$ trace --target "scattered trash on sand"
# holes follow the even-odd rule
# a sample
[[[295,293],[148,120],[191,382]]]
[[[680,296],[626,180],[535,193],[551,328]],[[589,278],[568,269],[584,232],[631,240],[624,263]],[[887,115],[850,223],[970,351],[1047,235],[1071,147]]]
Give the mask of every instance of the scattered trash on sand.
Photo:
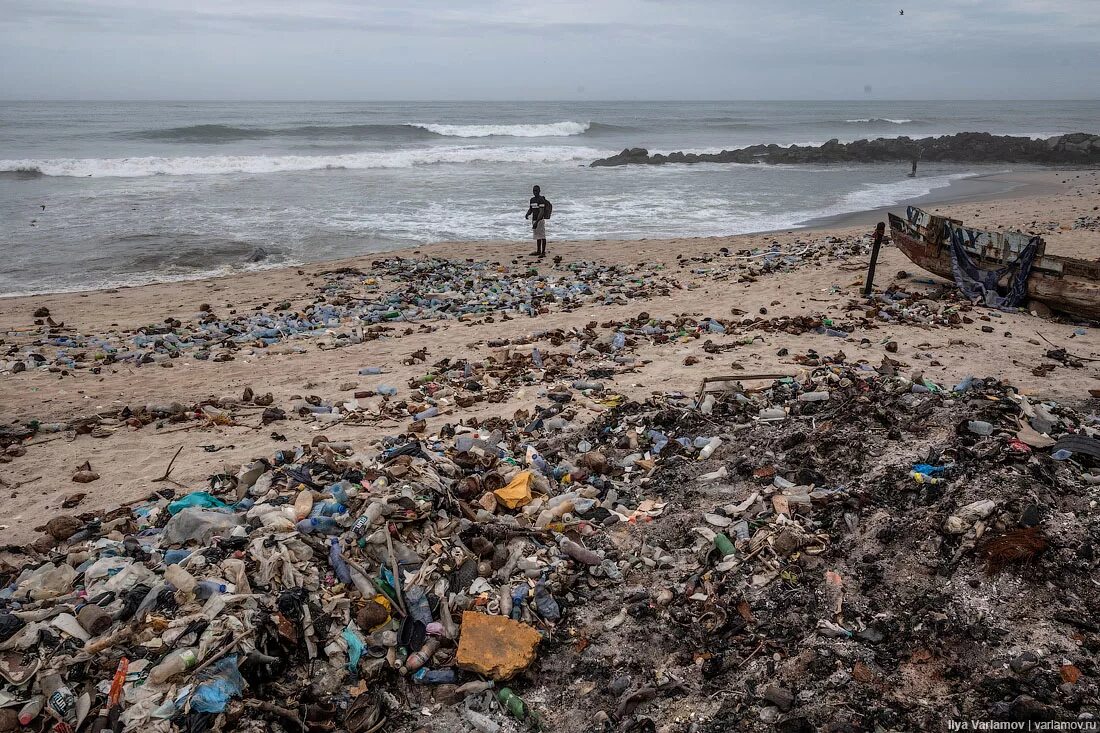
[[[143,500],[117,509],[55,516],[34,545],[0,550],[0,708],[34,729],[352,731],[516,731],[928,730],[948,719],[1095,721],[1097,714],[1100,593],[1096,592],[1100,452],[1095,415],[1021,394],[993,378],[940,385],[920,374],[903,375],[887,358],[878,369],[839,357],[793,376],[707,379],[698,395],[668,392],[634,402],[567,368],[550,380],[536,413],[482,421],[445,421],[448,402],[487,391],[485,365],[448,361],[416,384],[404,413],[416,423],[433,407],[436,428],[401,432],[367,446],[316,440],[263,456],[196,487],[163,481]],[[491,367],[499,389],[536,367],[526,348],[521,369],[505,360]],[[607,329],[600,363],[614,364],[614,333],[642,339],[635,322]],[[602,409],[586,424],[567,409],[575,399],[602,400]],[[556,368],[553,352],[540,355],[544,370]],[[197,412],[216,422],[221,408]]]

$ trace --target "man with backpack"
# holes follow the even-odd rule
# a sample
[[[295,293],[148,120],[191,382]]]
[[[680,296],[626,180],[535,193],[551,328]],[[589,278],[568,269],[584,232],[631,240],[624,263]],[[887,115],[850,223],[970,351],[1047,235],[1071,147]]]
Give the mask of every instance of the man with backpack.
[[[546,242],[545,221],[551,217],[552,205],[546,198],[541,195],[539,186],[533,186],[533,192],[525,218],[532,219],[533,237],[536,243],[536,251],[530,254],[540,257],[546,256]]]

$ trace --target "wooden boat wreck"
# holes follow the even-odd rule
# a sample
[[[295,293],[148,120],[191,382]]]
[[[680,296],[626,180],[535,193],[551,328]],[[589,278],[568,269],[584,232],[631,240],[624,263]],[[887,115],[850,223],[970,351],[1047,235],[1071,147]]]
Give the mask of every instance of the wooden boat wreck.
[[[1043,239],[1020,232],[997,232],[969,229],[957,220],[933,215],[910,205],[905,218],[889,214],[892,241],[913,263],[925,270],[950,280],[956,280],[952,254],[953,235],[973,264],[987,271],[1006,270],[1023,256],[1027,258],[1033,257],[1026,280],[1026,297],[1042,303],[1051,309],[1084,319],[1100,320],[1100,261],[1090,261],[1046,254]],[[1011,275],[1007,272],[997,285],[1008,288]],[[1034,252],[1027,252],[1034,245]]]

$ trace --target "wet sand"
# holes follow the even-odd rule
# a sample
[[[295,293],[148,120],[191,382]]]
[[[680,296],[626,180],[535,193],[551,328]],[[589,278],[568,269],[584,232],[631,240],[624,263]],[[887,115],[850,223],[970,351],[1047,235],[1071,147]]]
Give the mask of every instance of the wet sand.
[[[747,282],[721,278],[721,265],[738,260],[738,252],[777,244],[797,253],[808,243],[865,236],[882,213],[866,212],[795,230],[731,237],[556,243],[550,227],[550,255],[562,257],[561,265],[527,258],[530,242],[443,243],[422,248],[214,279],[82,293],[0,299],[0,336],[6,349],[33,341],[35,309],[46,306],[54,319],[85,334],[126,331],[173,318],[192,325],[202,303],[221,313],[272,310],[283,300],[298,309],[312,303],[327,271],[339,266],[369,270],[375,260],[430,256],[493,262],[513,271],[533,267],[546,274],[563,274],[570,263],[585,260],[636,267],[666,276],[677,283],[668,296],[567,310],[552,307],[538,316],[484,317],[410,324],[409,333],[327,351],[308,340],[240,353],[230,362],[172,359],[172,366],[119,364],[63,374],[41,370],[0,374],[0,423],[64,422],[95,413],[113,413],[122,406],[240,396],[245,387],[273,394],[276,406],[287,407],[295,396],[314,394],[326,399],[346,399],[385,380],[407,394],[409,382],[441,359],[484,359],[494,354],[493,339],[529,337],[545,351],[554,351],[544,332],[633,318],[643,311],[660,320],[683,315],[732,319],[734,309],[755,317],[765,308],[768,318],[818,314],[837,319],[852,318],[867,261],[860,258],[819,259]],[[706,337],[727,350],[706,351],[703,338],[637,346],[637,368],[617,376],[609,386],[630,398],[670,390],[694,391],[704,376],[727,373],[737,365],[746,373],[796,373],[801,367],[793,358],[810,350],[879,364],[892,340],[905,374],[917,372],[948,386],[968,374],[999,377],[1030,393],[1077,404],[1088,399],[1088,389],[1100,387],[1100,361],[1073,368],[1060,365],[1042,377],[1034,373],[1053,343],[1089,360],[1100,358],[1096,329],[1021,313],[993,313],[979,309],[969,315],[987,318],[953,328],[881,323],[843,339],[810,333],[797,335],[748,329]],[[274,427],[259,426],[258,415],[240,426],[119,426],[104,435],[41,434],[27,441],[27,452],[0,466],[1,525],[9,542],[26,542],[37,535],[32,529],[57,512],[64,496],[79,491],[89,493],[80,509],[106,508],[141,498],[165,484],[153,482],[182,448],[171,477],[188,490],[204,489],[208,476],[315,438],[322,427],[294,416]],[[1072,228],[1077,217],[1100,214],[1100,171],[1029,171],[956,183],[953,203],[946,203],[950,188],[923,204],[978,227],[1032,230],[1047,237],[1049,252],[1093,259],[1100,257],[1100,232]],[[507,416],[545,401],[546,384],[518,390],[501,403],[481,403],[428,421],[429,432],[449,420]],[[880,261],[876,290],[896,283],[911,291],[943,283],[916,268],[897,249],[886,247]],[[406,430],[408,420],[382,420],[364,424],[326,426],[323,435],[367,449],[378,438]],[[86,460],[102,477],[91,484],[73,484],[69,477]],[[577,420],[589,420],[603,408],[596,403],[579,404]],[[384,378],[358,375],[363,366],[384,366]],[[410,354],[426,349],[426,360],[406,365]],[[761,338],[743,345],[746,334]],[[274,440],[273,428],[287,440]]]

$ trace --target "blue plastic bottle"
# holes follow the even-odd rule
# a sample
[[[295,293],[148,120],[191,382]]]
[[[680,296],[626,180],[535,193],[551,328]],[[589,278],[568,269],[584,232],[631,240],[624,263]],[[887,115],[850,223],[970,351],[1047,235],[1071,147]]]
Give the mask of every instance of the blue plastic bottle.
[[[430,670],[432,669],[422,668],[412,675],[414,681],[419,684],[450,684],[456,682],[456,671],[451,669]]]
[[[296,527],[299,532],[303,534],[338,534],[341,530],[334,519],[330,517],[312,517],[298,521]]]
[[[329,558],[329,562],[337,579],[344,584],[351,584],[352,580],[348,566],[341,554],[341,548],[339,539],[335,537],[330,539]]]

